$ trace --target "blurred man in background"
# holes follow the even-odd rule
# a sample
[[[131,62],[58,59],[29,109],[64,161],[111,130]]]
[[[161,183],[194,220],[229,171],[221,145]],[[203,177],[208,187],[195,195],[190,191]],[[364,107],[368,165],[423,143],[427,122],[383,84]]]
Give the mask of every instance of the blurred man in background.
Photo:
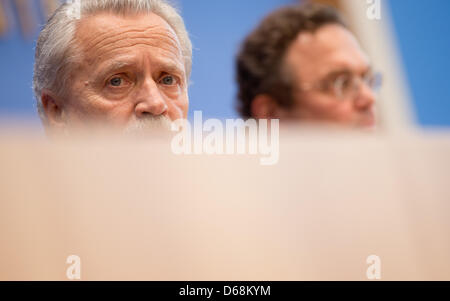
[[[374,107],[375,93],[380,84],[380,77],[373,72],[368,59],[354,36],[348,29],[338,12],[330,7],[317,4],[309,4],[282,8],[269,15],[261,23],[245,40],[237,57],[237,79],[239,86],[239,108],[242,116],[246,118],[266,119],[273,118],[289,121],[319,122],[361,127],[373,127],[376,122]]]
[[[99,124],[131,131],[159,127],[170,128],[170,121],[186,117],[189,103],[187,89],[188,80],[191,70],[192,47],[182,19],[175,10],[163,0],[90,0],[88,1],[73,1],[62,5],[49,20],[40,34],[36,48],[34,76],[34,89],[40,116],[47,130],[61,130],[65,132],[70,128],[84,128],[88,125]]]

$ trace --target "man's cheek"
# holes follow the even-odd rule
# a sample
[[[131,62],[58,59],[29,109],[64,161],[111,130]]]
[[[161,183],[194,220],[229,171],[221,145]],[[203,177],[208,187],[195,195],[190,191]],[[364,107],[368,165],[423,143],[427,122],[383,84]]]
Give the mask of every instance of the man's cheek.
[[[114,109],[114,103],[110,101],[104,99],[96,94],[85,91],[85,93],[81,93],[75,96],[76,98],[73,102],[73,107],[76,114],[80,114],[85,116],[90,119],[104,119],[108,114],[110,112]]]
[[[334,119],[339,120],[348,116],[351,110],[351,109],[346,103],[339,101],[335,99],[327,98],[317,102],[316,109],[320,112],[322,116],[326,116],[328,120],[329,119]]]
[[[171,120],[174,121],[178,119],[185,118],[187,117],[187,109],[185,109],[185,104],[173,103],[168,105],[168,115]]]
[[[344,122],[351,122],[356,116],[355,111],[352,106],[351,102],[345,101],[341,101],[334,107],[335,108],[329,111],[334,113],[333,114],[336,120]]]
[[[173,102],[169,105],[169,116],[172,120],[176,120],[182,118],[187,118],[187,114],[189,106],[189,102],[187,97],[186,95],[182,97],[181,97],[177,100]]]

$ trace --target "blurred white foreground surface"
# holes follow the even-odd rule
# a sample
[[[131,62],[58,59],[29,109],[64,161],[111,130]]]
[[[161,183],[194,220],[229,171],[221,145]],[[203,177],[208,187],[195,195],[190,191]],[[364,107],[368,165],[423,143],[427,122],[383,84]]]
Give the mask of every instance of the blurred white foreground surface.
[[[367,256],[376,255],[381,259],[381,280],[450,280],[450,134],[421,134],[395,138],[381,134],[304,132],[282,131],[280,137],[280,160],[275,166],[260,166],[258,156],[176,156],[171,152],[169,143],[162,140],[143,142],[96,141],[51,143],[37,137],[1,134],[0,142],[0,280],[66,280],[67,258],[71,254],[81,257],[81,280],[367,280]]]

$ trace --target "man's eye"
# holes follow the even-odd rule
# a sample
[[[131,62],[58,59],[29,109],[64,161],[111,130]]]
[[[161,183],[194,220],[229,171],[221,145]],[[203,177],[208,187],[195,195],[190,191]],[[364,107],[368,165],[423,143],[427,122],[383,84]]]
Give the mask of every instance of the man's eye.
[[[122,79],[119,77],[115,77],[110,80],[110,85],[115,87],[119,87],[122,83]]]
[[[174,77],[169,75],[164,77],[163,77],[161,81],[162,84],[167,85],[171,85],[175,84],[176,81]]]
[[[343,88],[347,89],[351,87],[352,86],[352,82],[351,78],[346,76],[347,77],[343,77],[342,80],[342,82]]]
[[[352,85],[352,79],[351,77],[346,75],[342,75],[342,76],[337,77],[334,82],[334,86],[343,89],[347,89],[351,87]]]

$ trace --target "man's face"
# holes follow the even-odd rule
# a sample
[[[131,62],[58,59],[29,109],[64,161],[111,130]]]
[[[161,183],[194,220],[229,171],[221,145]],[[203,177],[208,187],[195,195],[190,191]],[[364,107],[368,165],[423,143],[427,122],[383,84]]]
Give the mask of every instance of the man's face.
[[[82,20],[77,29],[75,43],[83,55],[80,64],[72,69],[70,79],[66,87],[66,96],[61,103],[65,122],[72,125],[80,125],[91,121],[123,128],[132,128],[139,122],[151,119],[167,119],[173,121],[180,118],[186,118],[188,109],[187,78],[184,62],[179,41],[176,35],[169,25],[161,18],[154,14],[149,14],[127,17],[122,17],[106,13],[86,17]]]
[[[287,51],[285,63],[290,69],[294,79],[294,108],[289,111],[289,118],[307,121],[321,121],[353,126],[371,127],[375,125],[374,103],[375,99],[374,93],[369,86],[360,80],[372,73],[368,60],[353,35],[346,29],[339,25],[326,25],[312,33],[301,33]],[[352,86],[351,81],[356,84]]]

